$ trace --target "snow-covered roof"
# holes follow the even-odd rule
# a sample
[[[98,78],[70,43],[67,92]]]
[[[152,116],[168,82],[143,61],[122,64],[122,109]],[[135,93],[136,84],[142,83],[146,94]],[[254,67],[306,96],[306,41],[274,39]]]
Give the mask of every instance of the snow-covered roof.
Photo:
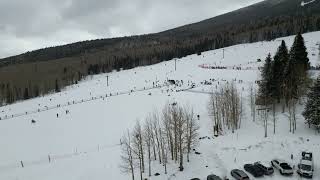
[[[309,165],[312,166],[312,161],[308,160],[301,160],[301,164]]]

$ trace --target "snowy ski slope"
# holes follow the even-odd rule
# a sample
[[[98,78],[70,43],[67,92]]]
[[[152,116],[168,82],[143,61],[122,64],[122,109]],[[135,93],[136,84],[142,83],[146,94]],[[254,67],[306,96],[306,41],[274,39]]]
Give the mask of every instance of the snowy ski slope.
[[[272,41],[238,45],[225,48],[225,58],[221,49],[205,52],[200,55],[193,55],[177,60],[177,71],[174,71],[174,60],[169,61],[146,67],[139,67],[134,69],[89,77],[78,84],[66,88],[60,93],[52,94],[2,107],[0,109],[0,180],[99,180],[103,179],[118,180],[128,180],[131,176],[121,173],[119,169],[120,159],[120,138],[127,128],[132,128],[137,119],[143,120],[150,111],[159,110],[168,102],[175,102],[191,105],[194,109],[195,113],[200,115],[200,136],[212,136],[211,124],[207,109],[209,93],[216,86],[217,82],[235,81],[245,101],[245,110],[241,129],[233,133],[226,131],[222,137],[200,140],[198,150],[202,155],[192,155],[190,163],[185,163],[185,172],[178,172],[178,166],[172,163],[168,169],[168,174],[164,175],[162,166],[155,162],[153,173],[159,172],[161,176],[148,178],[157,180],[170,179],[184,180],[196,177],[205,179],[208,174],[213,173],[222,176],[230,176],[230,170],[234,168],[242,168],[243,164],[258,161],[269,163],[271,159],[276,158],[284,159],[293,164],[297,164],[302,149],[313,151],[315,160],[315,172],[314,179],[320,179],[320,144],[319,135],[312,130],[307,128],[301,115],[302,108],[300,106],[296,134],[289,134],[289,126],[286,114],[277,114],[277,135],[272,135],[272,121],[270,117],[269,126],[269,137],[264,139],[263,123],[259,118],[253,123],[250,116],[248,92],[249,86],[259,79],[258,67],[263,63],[257,63],[257,59],[264,60],[269,52],[274,54],[284,38],[290,49],[294,36],[273,40]],[[319,65],[320,61],[318,46],[316,44],[320,42],[320,32],[304,34],[312,65]],[[273,176],[261,178],[278,180],[287,179],[299,179],[296,173],[293,177],[282,177],[277,170]],[[167,79],[183,80],[183,85],[179,88],[166,83]],[[218,70],[204,68],[212,66],[226,66],[228,69]],[[215,79],[214,85],[204,85],[200,83],[210,79]],[[189,90],[191,83],[196,83],[196,88]],[[319,72],[312,70],[311,74],[314,78]],[[290,160],[290,154],[294,154],[294,159]],[[241,66],[241,70],[232,69]],[[109,75],[109,87],[106,81]],[[31,124],[31,120],[36,120],[35,124]],[[243,83],[238,82],[243,79]],[[66,114],[67,109],[70,113]]]

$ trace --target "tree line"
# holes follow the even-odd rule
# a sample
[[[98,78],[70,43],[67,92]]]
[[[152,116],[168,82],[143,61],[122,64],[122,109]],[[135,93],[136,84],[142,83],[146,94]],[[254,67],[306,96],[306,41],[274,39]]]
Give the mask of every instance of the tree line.
[[[310,64],[306,47],[302,36],[299,32],[295,38],[292,46],[289,52],[288,50],[285,41],[282,41],[275,55],[271,58],[271,54],[268,55],[263,66],[261,70],[261,80],[259,84],[259,89],[257,101],[257,104],[265,106],[265,110],[267,111],[270,109],[268,105],[272,104],[273,116],[275,124],[275,112],[276,104],[282,103],[283,107],[283,112],[285,111],[285,107],[288,107],[290,127],[290,132],[295,132],[296,128],[296,105],[300,98],[304,95],[307,88],[309,86],[310,80],[308,76],[308,71],[310,68]],[[274,134],[275,132],[275,125],[274,127]]]

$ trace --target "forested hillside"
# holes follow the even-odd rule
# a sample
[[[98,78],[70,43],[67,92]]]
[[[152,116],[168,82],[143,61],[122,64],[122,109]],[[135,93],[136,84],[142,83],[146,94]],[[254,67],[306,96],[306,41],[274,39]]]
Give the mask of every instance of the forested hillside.
[[[108,39],[103,39],[80,42],[62,46],[52,47],[30,52],[0,60],[0,99],[3,104],[13,103],[18,100],[31,98],[54,91],[58,91],[67,85],[76,83],[83,78],[89,75],[104,72],[110,72],[114,70],[129,69],[134,67],[148,65],[205,51],[224,47],[240,43],[254,42],[264,40],[271,40],[275,38],[306,32],[320,30],[320,1],[301,6],[301,0],[268,0],[257,4],[229,13],[197,23],[158,33],[146,35]]]

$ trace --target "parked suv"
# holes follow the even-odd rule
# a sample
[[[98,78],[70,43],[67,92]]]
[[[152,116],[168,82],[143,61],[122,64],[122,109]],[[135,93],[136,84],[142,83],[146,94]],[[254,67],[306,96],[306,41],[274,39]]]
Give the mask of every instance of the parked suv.
[[[270,175],[274,173],[274,171],[273,167],[266,166],[260,162],[255,162],[254,165],[255,165],[259,168],[264,172],[264,175]]]
[[[298,168],[297,172],[300,176],[312,178],[313,176],[314,166],[312,154],[311,152],[302,152],[302,157],[299,164],[298,163]]]
[[[245,164],[244,167],[245,171],[249,172],[251,174],[255,177],[260,177],[264,175],[264,171],[261,170],[257,165],[253,164]]]

